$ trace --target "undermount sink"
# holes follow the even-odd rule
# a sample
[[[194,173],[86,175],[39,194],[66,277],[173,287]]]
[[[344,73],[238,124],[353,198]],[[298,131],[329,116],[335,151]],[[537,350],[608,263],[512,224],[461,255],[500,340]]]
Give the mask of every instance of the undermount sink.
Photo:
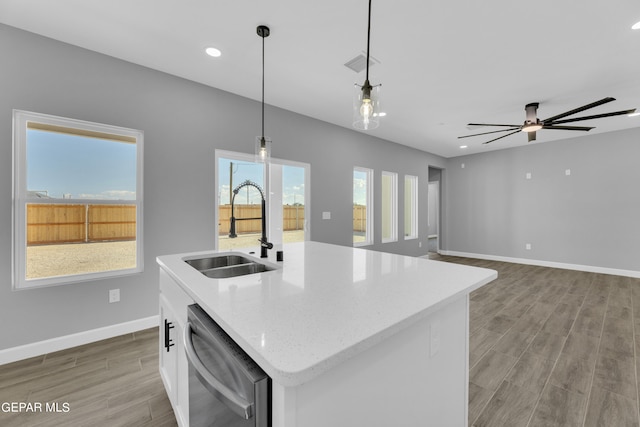
[[[227,255],[229,254],[202,258],[185,260],[185,262],[208,277],[217,279],[235,277],[239,276],[264,272],[274,270],[274,268],[240,255]]]

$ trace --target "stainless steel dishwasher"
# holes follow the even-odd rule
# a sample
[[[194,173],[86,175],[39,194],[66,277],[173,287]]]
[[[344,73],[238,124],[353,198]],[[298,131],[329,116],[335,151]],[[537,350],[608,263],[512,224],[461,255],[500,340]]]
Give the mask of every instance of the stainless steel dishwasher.
[[[271,380],[267,375],[204,311],[199,305],[195,304],[188,307],[188,319],[184,332],[185,349],[189,365],[189,427],[271,427]]]

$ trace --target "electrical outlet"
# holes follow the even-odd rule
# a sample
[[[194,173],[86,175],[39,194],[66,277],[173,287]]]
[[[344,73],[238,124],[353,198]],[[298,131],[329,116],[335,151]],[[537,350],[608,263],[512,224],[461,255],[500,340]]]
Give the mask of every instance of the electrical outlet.
[[[322,218],[323,220],[327,220],[331,219],[331,212],[327,211],[323,212],[322,213]]]
[[[527,172],[525,175],[525,178],[528,180],[532,179],[532,175],[531,172]]]
[[[525,245],[525,249],[527,250],[531,250],[532,247],[530,243],[526,243]]]
[[[121,301],[120,300],[120,290],[118,289],[113,289],[109,290],[109,303],[113,303]]]

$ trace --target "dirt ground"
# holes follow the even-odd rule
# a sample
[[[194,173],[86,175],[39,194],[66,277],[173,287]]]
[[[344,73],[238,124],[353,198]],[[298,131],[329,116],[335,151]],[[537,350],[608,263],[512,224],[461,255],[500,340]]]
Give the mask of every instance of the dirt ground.
[[[120,242],[78,243],[70,244],[31,246],[27,247],[27,279],[65,275],[69,275],[119,269],[134,268],[136,264],[136,241],[131,241]]]

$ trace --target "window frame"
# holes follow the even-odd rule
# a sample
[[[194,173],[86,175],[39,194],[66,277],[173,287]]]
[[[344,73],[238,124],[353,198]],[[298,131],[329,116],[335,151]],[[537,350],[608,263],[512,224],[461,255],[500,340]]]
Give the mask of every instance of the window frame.
[[[381,171],[381,203],[380,207],[381,217],[381,242],[385,243],[398,242],[398,237],[398,174],[394,172],[386,171]],[[389,217],[388,220],[389,236],[385,238],[385,203],[389,203],[388,210]],[[385,177],[390,178],[390,191],[388,197],[385,197],[385,182],[384,184]]]
[[[143,242],[143,149],[144,132],[138,130],[20,110],[13,110],[13,173],[12,200],[13,204],[12,217],[12,290],[21,290],[69,284],[142,273],[144,269]],[[56,204],[94,204],[109,205],[127,204],[136,206],[136,266],[132,268],[120,269],[28,279],[26,275],[27,261],[27,204],[51,204],[52,200]],[[136,146],[136,200],[74,199],[43,199],[29,195],[27,187],[27,130],[29,122],[51,127],[66,128],[71,135],[73,130],[79,130],[78,135],[85,136],[91,134],[101,139],[110,139],[109,136],[120,136],[126,139],[134,138]]]
[[[352,172],[352,183],[354,178],[353,173],[358,172],[365,173],[367,182],[366,195],[366,217],[365,240],[361,242],[357,242],[353,241],[353,247],[369,246],[374,244],[374,208],[373,204],[374,200],[374,171],[373,169],[355,166]],[[353,192],[352,194],[352,200],[353,198]]]
[[[419,238],[418,225],[418,199],[419,195],[418,188],[418,177],[413,175],[404,175],[404,222],[404,240],[410,240]],[[411,182],[410,195],[410,202],[409,209],[407,209],[407,183]],[[411,234],[407,234],[407,221],[411,226]]]

